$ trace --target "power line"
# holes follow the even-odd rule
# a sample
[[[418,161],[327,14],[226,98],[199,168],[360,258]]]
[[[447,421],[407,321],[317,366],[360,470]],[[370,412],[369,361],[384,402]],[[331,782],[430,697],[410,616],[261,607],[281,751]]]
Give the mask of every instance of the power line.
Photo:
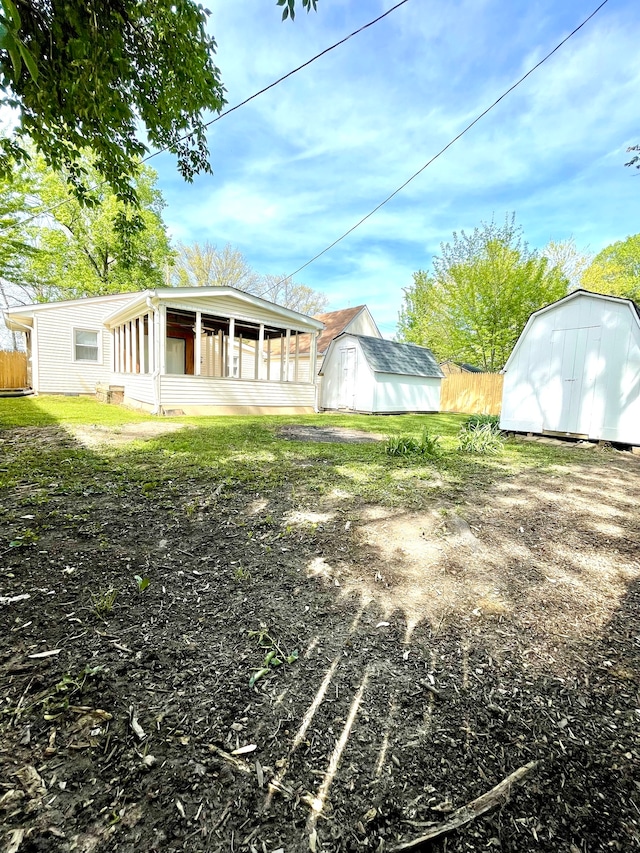
[[[401,0],[398,3],[382,14],[324,50],[247,98],[243,101],[220,113],[208,122],[204,124],[204,128],[208,128],[216,122],[244,106],[261,95],[265,93],[310,65],[314,62],[345,43],[349,40],[377,23],[408,2],[408,0]],[[14,223],[0,230],[0,234],[19,226],[23,226],[36,219],[51,212],[68,203],[71,199],[64,199],[49,207],[43,209],[18,223]],[[172,146],[166,146],[144,157],[141,162],[145,163],[157,156],[170,150]],[[177,139],[176,142],[182,142],[194,135],[195,131],[190,131]],[[90,193],[108,183],[105,179],[91,188]]]
[[[334,44],[319,53],[301,65],[284,75],[238,104],[224,111],[205,124],[206,128],[238,109],[244,106],[254,99],[268,91],[306,67],[370,27],[374,25],[406,3],[409,0],[402,0],[375,19],[369,22]],[[142,162],[146,162],[156,156],[169,150],[168,146],[147,156]],[[190,132],[179,138],[178,142],[188,139],[194,132]]]
[[[334,247],[358,228],[398,194],[464,135],[528,77],[542,65],[595,16],[609,0],[604,0],[601,4],[552,50],[530,69],[471,122],[465,128],[401,185],[382,201],[372,210],[328,246],[318,253],[308,261],[278,283],[284,282],[296,275]]]

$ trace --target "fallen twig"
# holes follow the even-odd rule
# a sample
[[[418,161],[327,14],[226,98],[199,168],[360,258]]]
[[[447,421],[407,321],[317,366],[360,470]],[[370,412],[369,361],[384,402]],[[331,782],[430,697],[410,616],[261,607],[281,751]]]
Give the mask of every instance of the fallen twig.
[[[452,813],[447,820],[435,825],[424,835],[411,841],[402,843],[390,849],[390,853],[398,853],[402,851],[414,850],[432,840],[459,828],[496,807],[507,802],[509,798],[512,786],[519,783],[532,771],[537,767],[538,761],[532,761],[513,772],[488,792]]]

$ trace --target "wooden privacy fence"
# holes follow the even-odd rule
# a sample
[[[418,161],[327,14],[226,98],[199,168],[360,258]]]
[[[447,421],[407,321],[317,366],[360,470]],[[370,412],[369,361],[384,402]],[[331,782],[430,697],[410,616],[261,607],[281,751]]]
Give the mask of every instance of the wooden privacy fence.
[[[0,389],[20,389],[28,387],[27,356],[25,352],[5,351],[0,350]]]
[[[458,413],[500,415],[501,407],[503,383],[503,375],[488,373],[463,373],[447,376],[442,381],[440,411],[445,412],[454,412]]]

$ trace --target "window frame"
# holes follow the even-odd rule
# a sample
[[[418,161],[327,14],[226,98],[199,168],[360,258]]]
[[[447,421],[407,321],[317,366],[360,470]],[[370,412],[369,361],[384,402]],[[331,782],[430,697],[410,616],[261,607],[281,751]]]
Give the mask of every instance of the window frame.
[[[74,326],[72,329],[72,362],[81,364],[101,365],[103,363],[102,342],[102,338],[101,329],[86,327],[78,327]],[[80,358],[77,357],[77,348],[90,346],[86,344],[77,344],[77,332],[91,333],[96,335],[96,359]]]

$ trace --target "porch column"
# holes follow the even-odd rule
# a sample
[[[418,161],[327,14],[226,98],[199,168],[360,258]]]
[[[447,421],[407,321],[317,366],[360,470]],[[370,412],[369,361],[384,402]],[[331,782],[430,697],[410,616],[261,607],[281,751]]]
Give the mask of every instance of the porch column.
[[[267,343],[266,374],[267,381],[271,381],[271,337],[267,338]]]
[[[148,365],[149,373],[153,374],[156,369],[157,365],[155,350],[155,333],[154,312],[150,311],[147,315],[148,341],[148,359],[149,363]]]
[[[202,315],[200,310],[196,310],[195,333],[194,373],[197,377],[201,375],[202,343],[201,327],[202,323]]]
[[[144,315],[138,319],[139,348],[140,373],[144,375],[147,371],[147,366],[145,360],[144,335],[144,329],[145,325],[144,320]]]
[[[299,340],[300,334],[296,330],[295,337],[295,345],[294,368],[294,381],[297,383],[299,380]]]
[[[262,322],[259,327],[259,334],[256,347],[255,362],[255,378],[259,380],[262,379],[262,375],[263,371],[262,366],[262,357],[264,346],[264,325]]]
[[[241,333],[238,338],[238,378],[242,378],[242,366],[243,344],[243,338]]]
[[[227,343],[227,369],[226,373],[227,377],[233,378],[234,372],[233,368],[234,360],[234,350],[235,328],[235,318],[229,318],[229,331]]]
[[[125,373],[125,340],[124,329],[122,325],[118,326],[119,344],[119,373]]]
[[[280,372],[279,370],[280,378],[280,382],[284,381],[284,344],[286,340],[282,334],[280,336]]]
[[[113,373],[117,372],[117,348],[116,350],[117,343],[116,330],[115,328],[111,330],[111,368]]]
[[[158,364],[161,375],[166,375],[166,330],[167,326],[166,319],[166,306],[162,304],[159,308],[159,323],[157,347],[158,347]]]
[[[125,331],[125,372],[130,373],[132,372],[131,367],[131,323],[126,323],[124,327]]]
[[[219,330],[217,336],[219,359],[219,376],[223,378],[225,374],[224,365],[224,334],[223,330]]]
[[[138,343],[137,324],[137,320],[132,320],[130,324],[131,328],[132,357],[132,367],[131,372],[134,373],[138,372]]]
[[[315,384],[317,376],[317,336],[318,332],[312,330],[311,335],[311,340],[310,344],[309,381]]]
[[[285,362],[284,369],[285,377],[285,381],[289,381],[289,374],[290,352],[291,334],[291,330],[287,327],[286,334],[286,343]]]

